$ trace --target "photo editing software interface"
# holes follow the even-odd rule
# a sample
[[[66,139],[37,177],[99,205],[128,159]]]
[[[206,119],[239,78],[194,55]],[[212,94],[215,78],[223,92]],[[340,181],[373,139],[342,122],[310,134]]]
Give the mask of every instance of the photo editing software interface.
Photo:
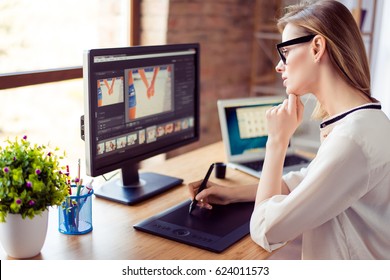
[[[195,73],[193,51],[173,53],[169,56],[154,54],[146,55],[139,59],[135,56],[118,55],[108,56],[94,56],[94,63],[104,65],[103,70],[95,72],[96,90],[96,149],[96,159],[109,158],[114,155],[119,155],[131,149],[133,156],[141,155],[179,141],[195,137],[194,123],[195,109],[194,105]],[[110,65],[118,65],[118,61],[120,66],[127,65],[125,69],[110,69]],[[110,161],[105,161],[101,164],[110,164]]]

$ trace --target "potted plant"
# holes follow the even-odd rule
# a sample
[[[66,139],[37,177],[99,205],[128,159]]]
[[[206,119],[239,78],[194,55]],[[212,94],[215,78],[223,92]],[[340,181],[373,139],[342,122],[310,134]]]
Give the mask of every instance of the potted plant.
[[[0,240],[4,249],[11,257],[22,258],[28,258],[39,254],[43,246],[47,231],[48,217],[48,208],[55,205],[60,206],[61,204],[69,194],[68,176],[65,167],[61,167],[60,160],[64,157],[56,155],[58,148],[51,150],[48,146],[42,145],[32,144],[28,141],[26,135],[21,139],[15,138],[15,141],[7,140],[5,146],[0,148]]]

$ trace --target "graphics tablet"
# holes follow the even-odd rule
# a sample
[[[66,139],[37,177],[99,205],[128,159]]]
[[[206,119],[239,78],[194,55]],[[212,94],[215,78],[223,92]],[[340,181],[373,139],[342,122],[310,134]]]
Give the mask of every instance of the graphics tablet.
[[[254,206],[254,202],[229,204],[225,206],[215,205],[212,210],[202,209],[198,207],[189,215],[189,211],[190,199],[173,207],[155,216],[134,225],[135,229],[139,230],[172,240],[218,253],[221,252],[245,236],[249,233],[249,225],[250,219]]]

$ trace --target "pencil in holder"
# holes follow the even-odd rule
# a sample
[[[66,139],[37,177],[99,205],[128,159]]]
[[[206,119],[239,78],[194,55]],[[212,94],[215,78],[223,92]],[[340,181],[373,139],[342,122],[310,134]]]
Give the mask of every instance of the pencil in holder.
[[[66,199],[59,208],[59,231],[64,234],[74,235],[78,235],[85,234],[92,231],[93,228],[92,223],[92,201],[93,189],[89,193],[82,195],[72,195],[66,198]]]

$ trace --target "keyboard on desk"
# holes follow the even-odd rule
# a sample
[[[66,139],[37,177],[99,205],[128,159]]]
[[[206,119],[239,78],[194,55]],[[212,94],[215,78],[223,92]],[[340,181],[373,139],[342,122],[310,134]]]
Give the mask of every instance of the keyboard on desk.
[[[296,155],[288,155],[285,157],[284,166],[285,167],[296,165],[303,164],[310,162],[309,161],[309,160],[303,157]],[[264,160],[260,160],[260,161],[251,162],[241,163],[243,165],[254,170],[258,171],[262,171]]]

